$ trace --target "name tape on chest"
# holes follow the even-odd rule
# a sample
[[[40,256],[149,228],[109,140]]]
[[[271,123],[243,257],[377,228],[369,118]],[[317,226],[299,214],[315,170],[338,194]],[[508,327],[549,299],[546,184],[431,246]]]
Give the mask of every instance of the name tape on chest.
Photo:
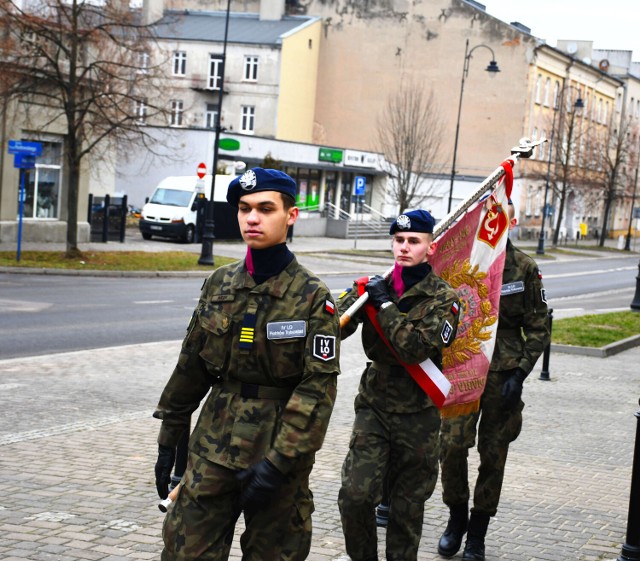
[[[526,289],[523,281],[515,281],[509,283],[503,284],[501,288],[501,296],[506,296],[522,292]]]
[[[295,338],[301,338],[306,336],[306,322],[303,320],[284,320],[286,321],[268,322],[266,327],[268,340],[286,339]]]
[[[313,356],[324,361],[328,361],[335,358],[336,346],[336,337],[327,335],[315,334],[313,341]]]

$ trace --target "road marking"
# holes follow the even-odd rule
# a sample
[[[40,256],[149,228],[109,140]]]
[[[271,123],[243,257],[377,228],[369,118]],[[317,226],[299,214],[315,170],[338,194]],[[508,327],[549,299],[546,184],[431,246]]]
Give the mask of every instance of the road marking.
[[[4,299],[0,299],[0,312],[39,312],[52,307],[51,303],[34,302],[26,301]]]
[[[590,275],[624,271],[632,270],[636,270],[639,268],[636,266],[629,266],[627,267],[621,267],[608,269],[592,270],[581,272],[566,273],[560,274],[551,275],[543,274],[543,281],[545,280],[561,278],[574,277]]]
[[[173,300],[149,300],[145,301],[135,301],[132,303],[137,304],[158,304],[171,303],[175,301]]]
[[[636,289],[628,286],[627,288],[617,289],[605,291],[586,293],[575,295],[559,297],[549,297],[548,299],[549,303],[558,302],[575,299],[579,299],[583,300],[589,298],[593,298],[629,292],[630,293]]]

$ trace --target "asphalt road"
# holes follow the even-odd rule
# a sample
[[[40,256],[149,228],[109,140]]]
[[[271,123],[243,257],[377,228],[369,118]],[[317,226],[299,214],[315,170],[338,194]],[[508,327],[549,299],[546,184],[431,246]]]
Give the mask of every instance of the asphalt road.
[[[195,305],[206,273],[200,277],[161,278],[68,276],[56,275],[0,274],[0,358],[35,356],[52,353],[181,339]],[[634,297],[638,267],[636,256],[589,259],[546,263],[541,266],[550,306],[554,309],[554,318],[627,309]],[[355,279],[352,273],[325,275],[324,280],[335,295]]]

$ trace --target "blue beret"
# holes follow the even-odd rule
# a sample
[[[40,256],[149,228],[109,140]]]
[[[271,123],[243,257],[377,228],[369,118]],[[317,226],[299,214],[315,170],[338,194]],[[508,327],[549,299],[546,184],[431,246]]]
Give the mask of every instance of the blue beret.
[[[297,189],[295,181],[287,174],[279,170],[256,167],[248,170],[241,175],[235,178],[230,182],[226,196],[227,200],[232,206],[237,207],[240,197],[246,194],[263,191],[277,191],[290,196],[295,200]]]
[[[431,214],[427,211],[423,210],[414,210],[402,214],[391,224],[390,233],[392,236],[396,231],[409,232],[414,232],[433,233],[435,221]]]

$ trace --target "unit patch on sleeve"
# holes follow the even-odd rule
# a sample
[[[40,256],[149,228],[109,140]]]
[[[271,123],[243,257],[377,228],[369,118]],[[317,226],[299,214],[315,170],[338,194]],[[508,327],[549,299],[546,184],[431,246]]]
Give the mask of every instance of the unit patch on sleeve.
[[[335,353],[336,347],[335,340],[335,336],[317,334],[314,336],[313,343],[313,356],[324,361],[328,361],[335,358]]]
[[[453,331],[453,326],[449,323],[448,319],[447,321],[446,319],[441,332],[441,338],[444,344],[448,344],[451,338]]]

